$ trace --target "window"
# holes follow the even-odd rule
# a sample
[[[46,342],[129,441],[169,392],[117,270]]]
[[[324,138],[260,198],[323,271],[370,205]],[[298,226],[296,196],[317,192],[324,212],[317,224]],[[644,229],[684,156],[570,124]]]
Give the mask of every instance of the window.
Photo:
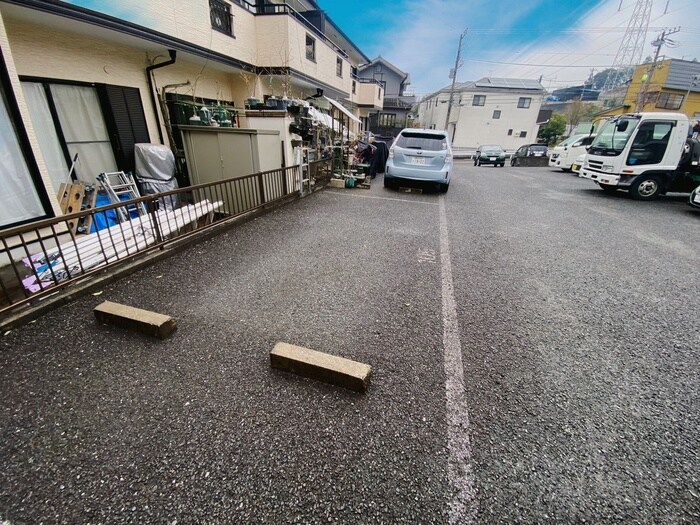
[[[509,129],[507,133],[508,136],[512,136],[513,134],[513,129]]]
[[[308,34],[306,36],[306,57],[307,59],[315,62],[315,46],[316,40]]]
[[[472,103],[472,106],[484,106],[486,97],[485,95],[474,95]]]
[[[500,119],[501,115],[501,111],[499,110],[494,110],[492,119]]]
[[[0,183],[2,187],[0,194],[0,227],[10,226],[19,223],[46,217],[45,193],[40,191],[39,174],[33,155],[28,146],[28,139],[14,97],[0,52],[0,122],[0,157],[3,161],[0,165]]]
[[[356,94],[356,81],[353,80],[352,83],[352,94]]]
[[[378,100],[381,100],[382,95],[382,91],[381,86],[378,90]]]
[[[525,131],[521,131],[519,135],[520,138],[525,138],[527,136],[527,132]]]
[[[37,132],[37,139],[52,181],[66,182],[69,168],[76,153],[79,157],[75,167],[75,175],[81,180],[92,182],[99,173],[119,170],[134,171],[134,144],[150,142],[148,130],[139,90],[135,88],[100,84],[95,85],[73,84],[44,80],[22,79],[22,87],[32,121]]]
[[[379,117],[379,127],[387,128],[391,128],[396,127],[396,114],[381,113]]]
[[[338,57],[337,56],[336,63],[336,74],[339,78],[343,76],[342,70],[343,72],[343,62],[342,58]]]
[[[220,0],[209,0],[210,12],[210,16],[212,28],[225,34],[233,36],[233,23],[230,6],[229,4]]]
[[[657,164],[661,162],[666,152],[671,133],[674,123],[666,121],[649,121],[640,125],[632,145],[627,162],[628,165],[652,164]]]
[[[423,133],[416,131],[403,131],[396,139],[395,143],[398,147],[410,149],[436,151],[447,150],[447,138],[444,134]]]
[[[674,94],[661,92],[659,95],[656,105],[657,108],[676,110],[680,109],[683,101],[684,96],[679,94]]]
[[[531,102],[532,99],[528,97],[520,97],[518,101],[518,103],[517,107],[520,108],[530,108]]]

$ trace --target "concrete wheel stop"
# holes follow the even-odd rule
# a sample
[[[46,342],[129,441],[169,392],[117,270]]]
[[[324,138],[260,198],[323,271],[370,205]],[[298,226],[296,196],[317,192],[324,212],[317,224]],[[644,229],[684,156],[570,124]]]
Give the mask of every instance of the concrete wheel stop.
[[[367,391],[370,383],[371,369],[369,365],[337,356],[286,343],[278,342],[270,353],[271,364],[272,368],[281,370],[312,379],[343,387],[363,393]]]
[[[175,320],[170,316],[121,304],[108,301],[106,301],[95,307],[94,312],[96,319],[103,324],[109,324],[121,327],[131,331],[140,333],[162,339],[169,337],[177,328]]]

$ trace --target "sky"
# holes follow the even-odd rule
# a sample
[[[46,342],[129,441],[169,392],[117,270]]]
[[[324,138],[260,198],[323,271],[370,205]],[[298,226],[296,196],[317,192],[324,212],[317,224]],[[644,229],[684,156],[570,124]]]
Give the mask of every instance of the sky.
[[[416,94],[428,94],[450,84],[449,71],[454,66],[460,34],[466,29],[462,50],[463,65],[458,70],[457,80],[463,82],[488,76],[542,80],[542,85],[549,90],[583,83],[590,75],[612,65],[638,0],[431,0],[387,0],[383,2],[364,0],[317,0],[318,4],[370,59],[380,55],[411,76],[412,88]],[[666,29],[681,28],[670,37],[675,47],[661,46],[661,56],[687,60],[700,59],[700,0],[654,0],[643,57],[654,56],[655,48],[650,44]]]

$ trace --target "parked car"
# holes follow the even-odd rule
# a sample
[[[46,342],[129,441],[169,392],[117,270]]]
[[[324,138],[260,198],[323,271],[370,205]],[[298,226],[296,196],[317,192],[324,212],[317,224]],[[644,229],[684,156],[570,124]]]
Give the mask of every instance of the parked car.
[[[505,164],[505,152],[500,145],[483,145],[475,152],[474,159],[474,166],[480,166],[484,164],[490,164],[503,167]]]
[[[548,149],[546,145],[540,144],[528,144],[522,146],[515,151],[511,156],[510,163],[511,166],[515,166],[517,162],[518,158],[527,157],[546,157],[548,153]]]
[[[694,189],[690,196],[689,203],[692,206],[700,209],[700,186],[698,186],[698,187]]]
[[[571,171],[573,163],[579,155],[586,152],[586,147],[589,146],[595,137],[594,133],[589,135],[574,135],[568,138],[555,147],[551,152],[549,158],[549,166],[559,168],[565,171]]]
[[[443,193],[448,192],[453,164],[453,155],[448,136],[445,131],[429,129],[420,129],[406,128],[399,133],[389,150],[389,156],[385,171],[384,182],[384,187],[396,187],[399,180],[408,180],[428,182],[436,182]]]
[[[577,174],[578,174],[585,161],[586,153],[581,153],[571,165],[571,171]]]

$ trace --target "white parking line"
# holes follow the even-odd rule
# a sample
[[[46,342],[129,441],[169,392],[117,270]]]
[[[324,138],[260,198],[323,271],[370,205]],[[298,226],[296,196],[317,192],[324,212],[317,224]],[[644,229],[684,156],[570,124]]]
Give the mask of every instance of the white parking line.
[[[446,379],[446,405],[448,441],[448,480],[455,494],[449,502],[449,524],[461,524],[476,523],[477,509],[474,474],[472,469],[469,418],[465,392],[462,354],[452,276],[449,242],[444,197],[439,199],[440,213],[440,251],[441,267],[444,363]]]

